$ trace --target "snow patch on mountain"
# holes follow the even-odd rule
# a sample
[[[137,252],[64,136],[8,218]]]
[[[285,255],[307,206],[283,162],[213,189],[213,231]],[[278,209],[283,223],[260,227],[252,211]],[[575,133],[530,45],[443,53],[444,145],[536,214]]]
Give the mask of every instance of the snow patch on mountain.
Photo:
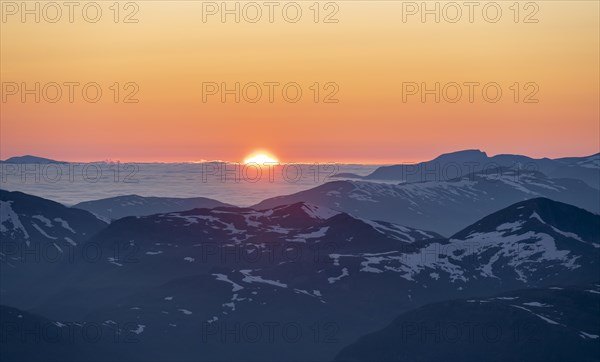
[[[76,234],[75,230],[71,228],[67,221],[64,220],[60,218],[54,218],[53,220],[61,224],[62,227],[67,230],[74,234]]]
[[[510,232],[514,232],[520,229],[520,227],[525,223],[522,221],[517,221],[515,222],[508,222],[500,225],[495,229],[498,231],[503,231],[507,230]]]
[[[586,168],[596,169],[600,169],[600,154],[596,154],[596,155],[591,156],[584,159],[578,162],[577,163],[578,166]]]
[[[569,269],[574,269],[580,267],[575,263],[579,256],[571,256],[569,250],[559,250],[556,245],[554,238],[547,234],[529,231],[519,235],[506,235],[501,232],[473,233],[464,240],[451,239],[461,252],[460,256],[456,256],[456,251],[451,258],[458,260],[471,255],[482,255],[485,253],[492,253],[488,263],[481,268],[482,276],[494,276],[493,271],[493,264],[502,258],[507,259],[507,264],[511,266],[518,275],[518,279],[527,283],[527,272],[530,271],[530,263],[535,262],[550,261],[557,262],[561,265]],[[466,247],[465,241],[469,241],[469,247]]]
[[[33,215],[32,218],[41,221],[45,226],[49,228],[53,227],[52,221],[47,218],[41,215]]]
[[[581,331],[580,332],[580,336],[585,339],[598,339],[600,336],[588,333]]]
[[[333,284],[338,281],[347,276],[349,276],[349,273],[347,268],[343,268],[342,271],[341,275],[340,275],[336,277],[329,277],[328,280],[329,284]]]
[[[33,223],[32,226],[41,234],[45,237],[49,239],[55,240],[58,238],[49,235],[40,227],[37,224]]]
[[[244,276],[243,281],[247,283],[262,283],[271,285],[283,288],[287,288],[287,284],[272,280],[264,279],[263,278],[259,276],[254,276],[250,274],[254,271],[253,270],[247,269],[245,270],[240,270],[240,271]]]
[[[298,242],[306,242],[306,239],[316,239],[320,238],[325,237],[327,232],[329,229],[328,225],[324,227],[322,227],[315,231],[309,233],[299,234],[295,235],[295,238],[289,241]]]
[[[216,274],[211,274],[216,277],[216,281],[217,280],[229,283],[232,285],[232,292],[235,292],[244,289],[244,287],[230,280],[227,275],[222,274],[214,273]]]
[[[302,206],[302,210],[308,215],[313,218],[317,219],[324,220],[328,219],[336,215],[340,214],[340,212],[324,207],[316,205],[304,203]]]
[[[537,212],[534,211],[530,217],[530,218],[535,219],[536,219],[543,224],[546,224]]]
[[[8,229],[5,223],[11,223],[13,231],[17,230],[22,232],[28,247],[29,245],[29,235],[20,220],[18,215],[14,212],[11,205],[13,201],[0,201],[0,232],[8,232]]]
[[[136,329],[135,330],[131,330],[131,332],[136,334],[139,335],[145,331],[146,325],[144,325],[138,324]]]
[[[409,234],[411,230],[408,228],[398,225],[390,223],[385,223],[377,221],[373,221],[361,218],[360,220],[364,222],[370,226],[375,230],[380,233],[391,237],[398,240],[408,242],[414,242],[415,238]],[[433,236],[421,231],[421,234],[427,237],[433,237]]]

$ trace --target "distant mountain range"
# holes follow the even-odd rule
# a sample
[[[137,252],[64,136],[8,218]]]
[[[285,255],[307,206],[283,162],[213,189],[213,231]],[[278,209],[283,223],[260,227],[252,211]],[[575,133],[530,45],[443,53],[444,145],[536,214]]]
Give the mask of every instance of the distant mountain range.
[[[68,359],[89,359],[89,355],[134,357],[139,360],[320,360],[364,358],[374,346],[359,337],[386,327],[395,316],[414,316],[408,320],[446,321],[445,316],[472,323],[504,318],[501,328],[520,322],[553,324],[542,318],[567,326],[555,330],[523,356],[503,349],[514,345],[503,339],[495,351],[499,358],[515,356],[534,361],[563,329],[571,339],[560,347],[549,346],[548,352],[561,348],[559,356],[593,357],[588,339],[599,334],[589,310],[594,302],[580,296],[538,300],[532,297],[525,302],[553,305],[551,312],[535,305],[517,305],[527,310],[500,303],[487,305],[488,296],[526,288],[543,288],[600,283],[600,216],[578,207],[540,197],[531,191],[554,190],[556,197],[594,190],[580,181],[552,180],[533,173],[525,175],[530,184],[498,181],[495,188],[480,175],[474,175],[475,181],[457,180],[455,190],[448,181],[431,187],[435,192],[418,198],[426,207],[428,199],[451,200],[454,195],[477,198],[479,208],[491,208],[498,188],[508,195],[518,190],[532,198],[499,208],[463,225],[448,239],[429,229],[405,226],[315,204],[308,200],[261,208],[215,207],[125,217],[106,224],[86,210],[65,207],[52,201],[20,193],[2,191],[0,278],[1,312],[13,319],[21,313],[24,317],[67,326],[94,323],[104,328],[118,328],[139,341],[124,348],[122,343],[79,346],[69,349],[54,348],[52,352]],[[393,346],[382,344],[373,358],[437,359],[448,346],[442,346],[438,355],[430,345],[411,345],[400,357]],[[326,192],[337,191],[340,198],[380,206],[367,199],[371,194],[357,192],[352,181],[352,189],[330,188]],[[41,357],[23,353],[23,344],[1,345],[6,360]],[[460,357],[481,357],[482,346],[459,345]],[[282,328],[291,325],[302,334],[292,342]],[[365,187],[391,187],[397,193],[401,185],[383,185],[362,181]],[[261,339],[249,338],[248,326],[260,330]],[[445,217],[451,218],[462,209],[447,207]],[[428,320],[417,308],[432,308]],[[416,190],[423,190],[423,183],[415,183]],[[472,313],[471,305],[483,305]]]
[[[367,181],[350,180],[329,182],[310,189],[290,195],[274,197],[263,201],[251,207],[258,209],[268,208],[303,201],[342,211],[363,218],[389,221],[416,228],[431,230],[446,235],[451,235],[467,225],[490,213],[514,203],[536,197],[545,197],[577,206],[595,213],[600,211],[600,191],[577,179],[561,179],[551,178],[538,171],[527,171],[510,168],[497,168],[482,172],[467,174],[459,178],[443,181],[408,182],[399,184],[379,183]]]
[[[522,155],[504,154],[489,156],[481,150],[471,149],[443,154],[431,160],[412,164],[399,164],[379,167],[370,174],[365,176],[349,173],[341,173],[332,177],[358,179],[376,181],[395,181],[412,182],[435,181],[446,181],[462,177],[468,174],[499,168],[512,168],[527,171],[538,171],[551,178],[566,178],[582,180],[592,187],[600,189],[600,153],[584,157],[543,158],[537,159]],[[44,164],[49,163],[67,163],[37,156],[25,155],[10,158],[0,162],[21,164],[30,163]]]
[[[403,164],[380,167],[367,176],[362,176],[351,174],[341,174],[336,176],[340,177],[370,180],[389,180],[411,182],[436,181],[446,181],[464,176],[471,173],[484,171],[501,167],[516,168],[528,171],[538,171],[550,177],[578,179],[584,181],[590,186],[596,188],[600,188],[600,153],[584,157],[571,157],[552,159],[546,158],[536,159],[525,156],[503,154],[490,157],[484,152],[477,150],[465,150],[446,154],[443,154],[432,160],[414,164]]]
[[[5,160],[4,161],[0,160],[0,163],[4,163],[25,164],[41,164],[60,163],[68,163],[63,161],[58,161],[46,158],[36,156],[28,155],[22,156],[12,157]]]

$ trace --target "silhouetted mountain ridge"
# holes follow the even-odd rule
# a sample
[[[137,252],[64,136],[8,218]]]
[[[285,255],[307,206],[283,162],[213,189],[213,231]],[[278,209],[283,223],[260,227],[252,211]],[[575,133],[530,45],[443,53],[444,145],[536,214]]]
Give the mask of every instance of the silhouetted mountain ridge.
[[[63,161],[58,161],[51,159],[36,156],[28,155],[23,156],[18,156],[9,158],[3,161],[0,159],[0,163],[26,164],[46,164],[57,163],[64,164],[68,162]]]
[[[104,220],[114,220],[129,216],[145,216],[160,213],[183,211],[199,208],[232,207],[231,205],[205,197],[185,198],[159,197],[149,197],[132,194],[96,200],[87,201],[76,204],[72,208],[82,209],[90,212],[98,216]]]
[[[427,305],[402,314],[385,328],[362,337],[341,351],[334,360],[339,361],[597,361],[600,344],[600,318],[597,312],[600,301],[600,285],[588,285],[579,287],[556,287],[522,290],[502,294],[495,297],[454,300]]]

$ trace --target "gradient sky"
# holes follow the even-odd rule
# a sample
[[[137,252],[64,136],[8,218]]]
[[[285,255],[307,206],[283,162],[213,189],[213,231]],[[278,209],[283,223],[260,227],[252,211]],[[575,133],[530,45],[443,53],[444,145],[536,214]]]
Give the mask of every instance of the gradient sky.
[[[486,22],[476,10],[473,24],[468,21],[466,13],[458,23],[428,21],[422,24],[416,15],[402,23],[402,2],[378,1],[339,1],[338,23],[315,23],[309,7],[314,2],[300,2],[304,14],[298,23],[288,23],[276,12],[274,24],[264,18],[257,23],[221,22],[215,15],[202,22],[202,1],[139,1],[138,24],[113,23],[110,2],[102,2],[103,16],[98,23],[86,23],[76,11],[73,24],[64,19],[56,23],[21,21],[15,15],[0,24],[0,74],[3,83],[98,82],[104,91],[99,103],[86,103],[78,92],[70,104],[65,93],[58,103],[20,101],[18,94],[1,104],[0,158],[29,154],[71,161],[119,160],[124,161],[190,161],[208,159],[240,161],[257,149],[266,149],[284,162],[351,162],[388,163],[429,159],[440,153],[475,147],[491,153],[516,153],[539,157],[556,157],[594,154],[600,151],[599,100],[599,6],[597,1],[539,1],[538,23],[514,23],[511,2],[502,2],[503,17],[496,23]],[[299,82],[304,95],[298,103],[286,103],[278,92],[274,104],[264,98],[256,103],[220,102],[217,95],[202,103],[202,82],[259,82]],[[465,94],[458,103],[419,102],[417,95],[402,103],[402,83],[498,82],[504,91],[499,103],[485,103],[479,90],[471,104]],[[109,87],[114,83],[136,82],[139,86],[136,104],[114,103]],[[314,83],[337,82],[339,103],[315,103],[309,87]],[[536,82],[538,103],[515,103],[509,87],[514,83]]]

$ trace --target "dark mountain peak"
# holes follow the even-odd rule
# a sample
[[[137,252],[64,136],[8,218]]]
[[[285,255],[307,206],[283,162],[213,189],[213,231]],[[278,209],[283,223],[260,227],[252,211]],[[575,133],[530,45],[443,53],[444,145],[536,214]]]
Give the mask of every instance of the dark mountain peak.
[[[384,221],[375,221],[357,217],[347,213],[338,213],[338,214],[326,220],[322,225],[327,227],[335,234],[339,236],[347,235],[352,236],[351,239],[362,239],[372,243],[373,238],[379,237],[411,243],[418,241],[433,239],[441,239],[444,237],[432,231],[422,230]]]
[[[319,220],[326,220],[340,213],[340,212],[329,208],[306,202],[297,202],[292,204],[279,206],[271,209],[261,210],[263,212],[267,214],[273,219],[284,218],[289,218]]]
[[[576,209],[580,209],[575,207],[561,202],[555,201],[545,197],[536,197],[538,198],[533,198],[511,205],[517,208],[524,208],[537,209],[546,208],[559,207],[562,205]]]
[[[353,180],[335,180],[333,181],[329,181],[319,186],[325,191],[340,191],[351,190],[354,186],[355,183],[365,182],[367,181]]]
[[[43,204],[48,205],[52,205],[58,207],[62,207],[66,208],[66,206],[54,201],[37,196],[25,193],[18,191],[9,191],[0,189],[0,200],[4,201],[19,202],[19,207],[34,206],[38,206]]]
[[[143,199],[144,197],[140,195],[136,194],[129,194],[127,195],[122,195],[111,197],[106,198],[101,200],[115,200],[134,199]],[[97,200],[92,200],[95,201],[99,201]]]
[[[151,196],[144,196],[136,194],[129,194],[125,195],[121,195],[87,201],[82,202],[76,205],[84,205],[96,203],[109,203],[117,201],[138,201],[146,203],[153,202],[161,202],[165,203],[170,202],[183,202],[191,200],[211,200],[210,198],[200,197],[173,197]],[[220,203],[221,205],[226,206],[232,206],[224,203]]]
[[[211,209],[216,211],[229,212],[248,212],[255,211],[254,209],[247,207],[227,206],[219,206],[213,208],[207,209],[209,210]]]
[[[25,245],[29,248],[33,243],[48,244],[53,244],[58,252],[62,253],[65,248],[75,246],[87,239],[107,225],[87,211],[69,208],[57,202],[20,192],[11,192],[0,189],[0,238],[2,242],[14,241],[18,245]]]
[[[428,304],[401,314],[391,323],[379,331],[365,335],[345,348],[336,356],[335,361],[448,361],[450,356],[460,356],[449,360],[482,361],[509,360],[516,361],[554,361],[569,360],[590,361],[596,359],[598,348],[599,317],[596,309],[600,298],[595,286],[548,288],[518,290],[495,297],[452,300]],[[535,330],[536,342],[522,342],[525,337],[522,332],[517,339],[514,333],[504,333],[492,343],[486,333],[466,333],[456,326],[458,320],[464,325],[492,325],[500,331],[515,330],[515,326],[527,325],[528,330]],[[451,329],[461,330],[452,339],[436,338],[433,331]]]
[[[297,202],[265,209],[219,207],[210,209],[202,208],[137,217],[129,217],[114,221],[97,240],[114,240],[126,242],[143,234],[144,242],[151,240],[162,243],[164,239],[183,241],[197,239],[200,235],[204,240],[213,241],[219,240],[224,243],[255,243],[258,239],[261,243],[267,240],[284,243],[291,242],[340,242],[345,246],[347,241],[355,245],[371,245],[375,251],[385,250],[399,241],[408,243],[442,237],[438,234],[382,221],[373,221],[357,217],[329,208],[306,202]]]
[[[288,205],[278,206],[272,209],[262,210],[263,213],[268,213],[273,221],[280,219],[295,220],[296,223],[300,223],[305,220],[304,226],[317,224],[321,227],[326,227],[332,230],[338,235],[359,235],[364,238],[370,239],[369,235],[373,235],[409,242],[428,239],[439,238],[443,237],[435,232],[421,230],[383,221],[375,221],[366,219],[325,207],[306,202],[298,202]]]
[[[486,153],[478,149],[467,149],[469,150],[464,150],[442,154],[429,162],[435,161],[454,162],[479,161],[484,160],[488,158]]]
[[[54,160],[46,158],[30,155],[26,155],[22,156],[18,156],[9,158],[1,162],[7,163],[24,164],[31,164],[35,163],[40,164],[59,163],[63,164],[68,162]]]
[[[282,234],[287,234],[296,230],[320,226],[326,220],[340,213],[328,208],[304,202],[298,202],[291,204],[278,206],[271,208],[260,209],[232,207],[198,208],[182,211],[177,211],[166,213],[160,213],[133,218],[133,217],[126,218],[113,222],[115,229],[124,227],[128,229],[131,225],[141,223],[147,225],[161,225],[170,228],[178,229],[183,226],[178,232],[187,233],[186,228],[190,226],[198,228],[195,232],[202,231],[202,229],[218,229],[223,227],[236,235],[242,232],[253,235],[264,232],[278,232]]]
[[[485,152],[475,149],[465,150],[443,154],[432,160],[422,162],[414,164],[401,164],[379,167],[370,174],[364,177],[365,179],[388,180],[394,180],[413,181],[424,180],[426,175],[432,172],[440,172],[440,170],[446,168],[450,165],[461,170],[460,174],[464,174],[466,170],[478,165],[479,167],[489,159]],[[445,175],[441,178],[454,178]],[[435,177],[440,178],[441,174]]]
[[[504,235],[515,233],[522,234],[530,231],[547,233],[551,235],[557,235],[578,240],[594,243],[600,242],[597,232],[600,228],[600,216],[574,206],[542,197],[538,197],[516,203],[508,207],[487,216],[452,236],[453,239],[464,239],[476,234],[498,232]]]

